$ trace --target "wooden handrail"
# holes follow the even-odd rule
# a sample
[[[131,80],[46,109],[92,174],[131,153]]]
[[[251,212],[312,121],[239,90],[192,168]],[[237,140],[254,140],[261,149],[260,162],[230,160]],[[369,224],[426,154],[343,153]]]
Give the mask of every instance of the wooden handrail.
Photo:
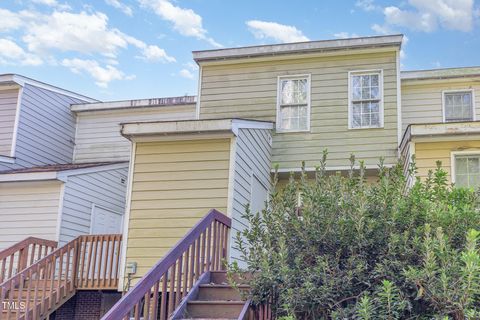
[[[0,308],[5,305],[20,307],[13,310],[7,309],[5,314],[0,312],[1,319],[45,318],[78,290],[85,289],[116,289],[118,284],[118,270],[120,258],[120,246],[122,235],[82,235],[71,241],[64,246],[57,249],[9,279],[0,284]]]
[[[49,240],[33,237],[29,237],[1,251],[0,252],[0,283],[1,283],[18,273],[52,252],[57,246],[57,242]]]
[[[229,231],[232,220],[218,211],[213,209],[203,218],[160,260],[140,279],[138,283],[119,300],[107,313],[101,320],[136,319],[134,320],[167,319],[187,294],[203,272],[226,269],[223,263],[227,253]]]

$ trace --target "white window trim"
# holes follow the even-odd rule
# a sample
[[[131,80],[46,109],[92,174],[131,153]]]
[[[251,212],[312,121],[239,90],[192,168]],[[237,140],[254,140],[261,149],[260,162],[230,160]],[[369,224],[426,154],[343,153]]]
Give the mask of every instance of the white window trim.
[[[469,150],[471,151],[466,150],[464,151],[452,151],[451,154],[451,182],[454,183],[455,183],[456,178],[455,161],[456,160],[455,157],[464,155],[462,156],[470,155],[474,156],[476,155],[480,156],[480,150]]]
[[[293,75],[283,75],[277,77],[277,96],[276,119],[276,133],[285,133],[306,132],[310,132],[311,130],[311,74],[297,74]],[[280,104],[281,80],[286,79],[300,79],[305,77],[307,80],[307,86],[308,90],[307,95],[307,129],[301,130],[296,129],[290,130],[281,128],[280,109]]]
[[[348,129],[352,130],[373,129],[380,129],[384,128],[384,90],[383,69],[376,69],[372,70],[354,70],[348,72]],[[352,78],[352,75],[373,75],[378,73],[379,77],[379,83],[380,101],[379,105],[380,111],[379,109],[380,126],[375,126],[353,127],[352,124],[352,108],[353,110],[352,101],[352,86],[351,82]]]
[[[473,114],[472,120],[464,120],[467,121],[476,121],[475,94],[474,89],[457,89],[453,90],[442,90],[442,115],[443,123],[456,122],[454,121],[446,121],[445,104],[445,94],[452,93],[471,92],[472,98],[472,116]]]

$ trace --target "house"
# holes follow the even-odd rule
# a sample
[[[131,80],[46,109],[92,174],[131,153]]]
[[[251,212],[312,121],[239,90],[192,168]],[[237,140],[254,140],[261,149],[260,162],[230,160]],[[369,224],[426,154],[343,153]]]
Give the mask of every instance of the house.
[[[129,291],[107,313],[103,319],[172,317],[177,320],[185,316],[236,318],[248,311],[248,305],[233,294],[225,283],[223,260],[242,262],[234,242],[235,233],[247,227],[242,215],[247,204],[254,213],[262,209],[271,187],[271,179],[278,165],[280,183],[285,183],[290,173],[300,173],[302,160],[308,175],[312,175],[324,149],[328,149],[327,171],[345,173],[350,169],[349,157],[352,153],[365,163],[367,179],[374,182],[379,159],[388,167],[395,165],[401,157],[411,162],[414,154],[420,178],[425,178],[436,165],[434,160],[441,160],[450,180],[460,186],[480,186],[480,144],[475,103],[480,69],[475,67],[412,71],[400,71],[400,52],[403,35],[382,36],[222,49],[192,52],[200,71],[198,96],[110,102],[72,102],[71,111],[76,121],[71,163],[24,169],[4,173],[3,179],[13,179],[7,183],[21,183],[20,178],[30,179],[28,188],[19,185],[17,194],[30,189],[50,188],[54,204],[56,190],[68,190],[70,181],[87,181],[83,176],[117,172],[115,196],[101,194],[103,188],[84,187],[85,194],[112,201],[123,192],[125,199],[124,213],[119,205],[114,209],[88,199],[81,217],[69,220],[71,229],[76,222],[84,227],[76,235],[91,233],[109,215],[122,214],[122,235],[81,236],[73,240],[73,233],[64,241],[70,241],[52,261],[65,261],[73,249],[80,274],[59,269],[57,279],[69,279],[57,291],[63,295],[50,309],[40,310],[40,314],[66,315],[74,308],[63,303],[84,289]],[[101,296],[87,301],[96,301],[97,314],[103,314],[111,305]],[[17,277],[0,288],[9,289],[21,280]],[[80,317],[78,294],[75,307],[76,317]],[[71,198],[78,204],[82,195],[77,194]],[[21,196],[18,203],[25,203],[29,196]],[[114,236],[116,249],[108,249]],[[101,229],[107,233],[117,233],[111,229]],[[34,301],[44,301],[43,296]]]
[[[74,103],[95,102],[96,100],[16,74],[1,74],[0,82],[0,171],[61,163],[71,163],[74,145],[75,125],[75,116],[70,111],[70,104]]]

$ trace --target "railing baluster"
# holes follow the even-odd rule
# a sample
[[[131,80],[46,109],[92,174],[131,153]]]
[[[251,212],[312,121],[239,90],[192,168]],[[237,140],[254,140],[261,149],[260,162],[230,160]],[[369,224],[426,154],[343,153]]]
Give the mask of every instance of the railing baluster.
[[[118,284],[118,275],[120,264],[121,243],[121,235],[118,235],[116,239],[116,251],[115,265],[114,272],[115,274],[114,279],[114,283],[116,287]]]
[[[200,276],[200,244],[201,246],[200,238],[201,234],[197,239],[195,243],[196,243],[195,258],[195,281],[197,281]]]
[[[189,276],[189,288],[193,287],[194,281],[194,273],[195,251],[195,242],[193,242],[190,246],[190,257]]]
[[[99,237],[99,241],[100,249],[98,260],[98,273],[96,273],[97,275],[97,285],[99,288],[101,278],[103,255],[103,247],[104,237],[103,235]]]
[[[167,318],[167,285],[168,275],[167,273],[163,275],[162,282],[161,304],[160,315],[160,319],[163,320]]]
[[[212,226],[210,225],[207,230],[207,266],[206,264],[207,271],[210,271],[211,269],[211,255],[210,257],[211,251],[211,240],[212,242],[211,236],[212,230]]]
[[[217,246],[218,232],[217,223],[215,220],[213,223],[213,233],[212,250],[213,252],[212,270],[216,270],[217,266]]]
[[[144,301],[143,315],[143,319],[148,320],[150,319],[150,306],[151,300],[150,302],[151,297],[151,293],[149,288],[148,291],[145,295]]]
[[[110,288],[112,285],[112,273],[114,260],[115,252],[115,236],[114,238],[113,236],[111,245],[112,247],[112,252],[110,256],[110,266],[108,276],[109,277],[108,281]]]
[[[170,270],[169,279],[169,283],[168,308],[168,315],[170,315],[174,310],[174,290],[175,278],[176,274],[175,274],[177,262],[175,261],[171,267]]]
[[[157,281],[154,286],[153,297],[153,301],[151,313],[152,314],[152,318],[153,320],[157,320],[158,316],[157,314],[158,312],[158,307],[159,289],[159,282]]]
[[[105,239],[105,244],[102,243],[102,247],[105,246],[105,251],[104,256],[105,256],[104,260],[106,260],[102,263],[103,267],[102,283],[102,287],[106,287],[106,281],[108,265],[109,257],[109,249],[111,236],[109,235],[107,235]],[[100,287],[100,282],[99,285]]]
[[[205,260],[206,244],[206,229],[202,234],[201,254],[201,256],[200,275],[204,273],[206,267],[205,264],[206,258]]]
[[[182,278],[183,258],[184,258],[183,253],[178,260],[178,267],[176,280],[176,284],[175,303],[175,309],[178,304],[179,304],[181,296],[181,284]]]
[[[185,258],[183,276],[183,283],[182,298],[185,297],[189,289],[188,284],[189,265],[189,259],[190,247],[188,247],[185,252]]]

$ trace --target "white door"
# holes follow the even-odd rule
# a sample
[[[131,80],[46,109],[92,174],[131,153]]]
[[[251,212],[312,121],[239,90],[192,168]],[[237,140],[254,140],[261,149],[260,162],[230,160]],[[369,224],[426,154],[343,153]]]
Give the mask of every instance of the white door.
[[[256,213],[264,209],[265,207],[265,202],[267,199],[268,195],[268,191],[267,187],[262,184],[255,174],[252,174],[251,185],[251,201],[250,205],[251,211],[252,213]]]
[[[122,224],[123,218],[122,214],[102,207],[96,206],[95,203],[92,207],[91,232],[91,234],[117,234],[122,233]]]

